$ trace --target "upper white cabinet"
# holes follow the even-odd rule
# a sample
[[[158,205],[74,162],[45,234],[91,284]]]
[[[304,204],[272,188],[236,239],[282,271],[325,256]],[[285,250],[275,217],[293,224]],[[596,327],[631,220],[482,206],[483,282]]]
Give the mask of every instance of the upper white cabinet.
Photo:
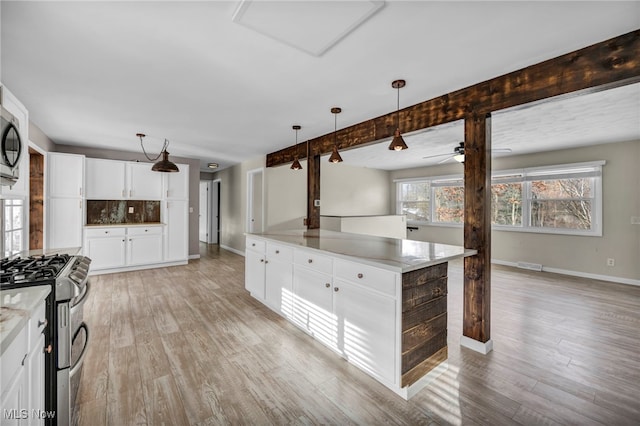
[[[178,164],[179,172],[175,173],[165,173],[165,185],[164,196],[168,199],[188,199],[189,185],[189,165],[182,164]]]
[[[125,198],[125,163],[121,161],[87,158],[86,161],[86,193],[87,199],[113,200]]]
[[[90,158],[86,160],[86,169],[87,199],[119,200],[124,199],[147,200],[158,200],[162,199],[163,173],[153,172],[149,163],[138,163]]]
[[[84,191],[84,156],[80,155],[59,153],[49,153],[47,170],[48,176],[47,234],[46,247],[51,248],[59,248],[82,247],[82,228],[84,221],[84,203],[83,199]]]
[[[162,178],[165,173],[155,172],[151,170],[152,165],[148,163],[126,163],[127,173],[127,198],[139,200],[160,200],[162,197]]]
[[[48,193],[49,197],[80,198],[83,196],[84,164],[85,158],[81,155],[57,153],[48,153]]]

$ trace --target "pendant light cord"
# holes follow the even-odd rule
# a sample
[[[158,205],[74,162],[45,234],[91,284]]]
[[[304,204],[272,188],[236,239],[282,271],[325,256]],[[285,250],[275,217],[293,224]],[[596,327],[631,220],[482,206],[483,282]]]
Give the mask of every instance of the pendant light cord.
[[[399,93],[400,87],[398,87],[397,90],[397,111],[396,115],[397,129],[399,129]]]
[[[144,154],[147,159],[147,160],[152,162],[158,160],[162,154],[167,148],[169,143],[169,141],[165,138],[163,146],[159,154],[154,158],[149,157],[149,156],[144,148],[143,143],[143,136],[139,136],[140,140],[141,147]]]
[[[334,146],[338,147],[337,146],[337,113],[334,113]]]

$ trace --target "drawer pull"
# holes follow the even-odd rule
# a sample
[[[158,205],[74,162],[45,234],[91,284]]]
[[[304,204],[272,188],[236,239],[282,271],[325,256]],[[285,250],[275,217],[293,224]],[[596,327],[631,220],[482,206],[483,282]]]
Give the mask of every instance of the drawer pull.
[[[44,321],[38,320],[37,328],[41,328],[39,327],[44,326],[46,327],[48,323],[48,320],[46,319],[42,320]]]
[[[110,232],[108,231],[104,231],[105,234],[108,234]]]
[[[48,345],[44,348],[44,352],[50,354],[51,354],[52,350],[52,345],[50,344]]]
[[[256,244],[254,243],[252,243],[252,245],[254,248]]]
[[[334,289],[335,292],[338,292],[339,290],[338,286],[337,288],[336,286]]]
[[[330,283],[326,283],[325,286],[327,288],[331,287],[330,286]]]
[[[308,259],[308,263],[311,264],[313,261],[313,259]]]
[[[361,279],[363,278],[363,274],[362,273],[358,273],[357,276],[360,280]]]
[[[264,260],[266,261],[263,263],[267,264],[268,262],[268,260]]]
[[[143,230],[146,232],[148,232],[148,229]]]
[[[278,254],[280,253],[279,250],[276,250],[275,253]]]

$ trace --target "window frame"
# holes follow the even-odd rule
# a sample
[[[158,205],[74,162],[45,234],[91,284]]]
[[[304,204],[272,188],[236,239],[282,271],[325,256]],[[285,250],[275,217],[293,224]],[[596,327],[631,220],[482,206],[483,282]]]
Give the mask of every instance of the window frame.
[[[602,236],[603,224],[603,213],[602,168],[607,162],[603,160],[595,161],[514,169],[498,170],[492,171],[491,186],[495,183],[512,183],[517,182],[522,184],[522,225],[502,225],[492,224],[492,230],[498,231],[587,236]],[[582,229],[556,228],[531,226],[532,181],[549,180],[555,180],[578,177],[593,177],[592,192],[591,197],[587,198],[591,201],[591,229],[587,230]],[[429,208],[430,216],[428,221],[407,220],[408,225],[447,227],[461,228],[463,223],[435,221],[435,199],[434,188],[445,186],[461,186],[457,185],[444,185],[448,182],[461,182],[464,187],[464,175],[457,174],[453,175],[435,176],[416,178],[395,179],[396,189],[396,214],[402,214],[401,205],[401,184],[406,183],[418,183],[429,182]],[[506,179],[499,180],[500,176]]]

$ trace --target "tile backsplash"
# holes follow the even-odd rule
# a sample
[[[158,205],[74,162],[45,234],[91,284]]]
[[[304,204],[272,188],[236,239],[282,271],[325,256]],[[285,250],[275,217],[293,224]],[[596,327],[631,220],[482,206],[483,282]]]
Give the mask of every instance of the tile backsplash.
[[[130,223],[155,223],[160,222],[160,201],[136,200],[87,200],[87,225],[129,224]]]

